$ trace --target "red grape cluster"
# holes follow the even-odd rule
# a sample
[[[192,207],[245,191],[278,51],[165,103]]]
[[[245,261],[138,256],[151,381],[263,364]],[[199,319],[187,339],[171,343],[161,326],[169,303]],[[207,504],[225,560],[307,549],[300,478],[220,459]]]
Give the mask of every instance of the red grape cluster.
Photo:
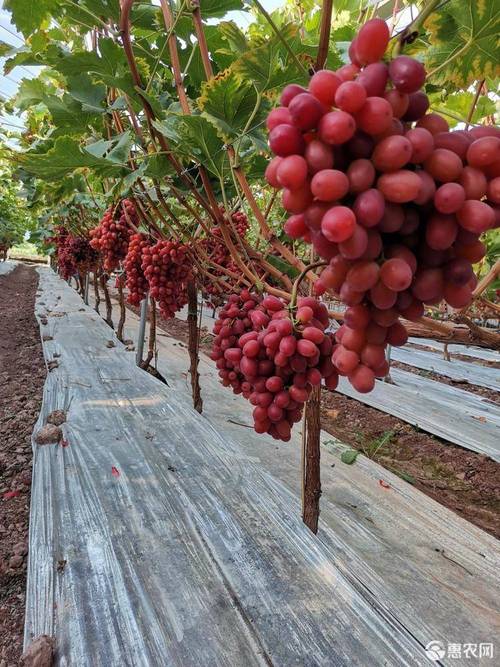
[[[57,263],[61,276],[66,280],[77,274],[84,275],[89,271],[94,269],[97,261],[97,254],[91,246],[88,240],[82,237],[73,235],[64,226],[59,226],[55,228],[55,235],[47,240],[50,243],[54,243],[56,247],[56,253]]]
[[[191,277],[191,262],[189,256],[189,246],[178,242],[166,240],[159,240],[154,246],[146,245],[142,247],[142,259],[141,268],[150,290],[150,295],[157,301],[162,317],[167,319],[174,317],[176,312],[187,304],[187,283]]]
[[[138,307],[148,290],[148,282],[145,276],[142,265],[144,249],[151,246],[148,237],[142,233],[135,233],[130,238],[128,249],[124,264],[126,276],[126,286],[128,290],[127,302]]]
[[[211,230],[211,235],[204,238],[201,242],[206,254],[212,262],[236,274],[240,275],[240,270],[231,257],[229,250],[223,238],[220,227],[216,225]],[[249,227],[248,218],[242,211],[238,211],[231,214],[232,229],[240,239],[244,239]],[[212,301],[218,297],[220,293],[220,289],[215,282],[207,278],[203,281],[202,286],[203,294],[212,296]],[[209,268],[212,275],[228,280],[228,276],[211,265]]]
[[[118,207],[110,207],[105,213],[98,226],[90,232],[92,248],[101,253],[103,260],[103,268],[107,271],[111,272],[117,269],[120,263],[126,257],[131,232],[128,222],[127,216],[136,226],[137,222],[137,216],[134,205],[130,200],[123,200]]]
[[[309,397],[313,386],[320,386],[322,379],[330,390],[336,388],[338,377],[331,360],[333,341],[331,335],[325,332],[329,321],[325,306],[312,297],[299,298],[296,313],[292,316],[290,311],[281,300],[273,296],[259,297],[245,289],[239,294],[232,294],[222,310],[214,327],[215,337],[211,357],[216,363],[223,386],[232,386],[234,394],[241,394],[255,406],[253,413],[254,427],[257,433],[268,433],[275,439],[290,440],[292,426],[301,419],[304,404]]]
[[[387,344],[402,345],[407,337],[397,318],[418,319],[424,313],[424,304],[435,304],[444,299],[453,309],[469,305],[476,282],[472,266],[485,255],[485,245],[478,239],[482,233],[500,224],[500,129],[482,126],[466,131],[450,131],[446,120],[434,113],[426,113],[430,103],[422,88],[427,74],[421,62],[401,54],[388,63],[381,61],[389,41],[389,29],[380,18],[365,23],[349,49],[351,63],[335,71],[323,70],[314,73],[307,89],[291,83],[282,91],[281,106],[270,112],[267,121],[270,149],[276,154],[266,169],[266,178],[273,187],[283,189],[282,206],[291,214],[284,226],[288,235],[312,243],[317,253],[329,263],[316,283],[316,295],[332,289],[348,307],[345,324],[338,333],[333,362],[359,391],[369,391],[374,385],[374,378],[386,372],[384,349]]]

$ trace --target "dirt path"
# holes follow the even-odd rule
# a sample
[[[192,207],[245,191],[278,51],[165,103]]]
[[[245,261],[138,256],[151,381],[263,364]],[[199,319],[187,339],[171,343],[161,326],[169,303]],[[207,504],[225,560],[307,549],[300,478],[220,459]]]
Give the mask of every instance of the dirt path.
[[[40,410],[45,371],[38,326],[34,314],[34,303],[38,282],[38,276],[33,268],[21,264],[10,273],[0,277],[0,515],[0,667],[15,667],[18,663],[22,650],[24,620],[29,510],[32,463],[31,432]]]

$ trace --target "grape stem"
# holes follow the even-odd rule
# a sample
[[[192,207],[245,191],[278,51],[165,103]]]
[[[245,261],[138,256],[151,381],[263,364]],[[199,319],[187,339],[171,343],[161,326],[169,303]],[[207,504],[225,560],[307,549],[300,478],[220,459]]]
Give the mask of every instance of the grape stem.
[[[296,304],[298,291],[300,284],[306,275],[309,271],[319,267],[326,266],[328,262],[323,261],[319,261],[309,265],[305,267],[295,281],[293,286],[289,308],[292,310],[296,308]]]
[[[331,23],[333,4],[333,0],[323,0],[320,33],[320,37],[316,62],[315,65],[315,70],[317,71],[323,68],[327,59],[329,44],[331,27]]]
[[[418,34],[423,24],[439,3],[441,0],[430,0],[423,8],[416,18],[400,33],[396,37],[396,42],[392,54],[393,58],[400,55],[405,44],[409,40],[414,41]]]
[[[475,109],[482,91],[484,83],[485,83],[485,79],[481,79],[478,83],[476,92],[472,103],[467,116],[465,129],[467,130],[471,124]]]

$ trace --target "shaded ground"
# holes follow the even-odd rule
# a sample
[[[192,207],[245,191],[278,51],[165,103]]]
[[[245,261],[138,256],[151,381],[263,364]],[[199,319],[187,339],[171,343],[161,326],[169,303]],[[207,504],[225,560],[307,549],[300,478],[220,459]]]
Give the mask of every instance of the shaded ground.
[[[33,268],[20,264],[11,273],[0,277],[0,431],[2,435],[0,441],[0,667],[12,667],[18,664],[22,649],[25,604],[26,564],[28,549],[28,530],[32,456],[30,436],[41,407],[42,391],[46,373],[43,358],[38,326],[34,314],[34,301],[39,277]]]
[[[398,475],[437,501],[496,537],[500,539],[500,464],[485,456],[459,447],[426,433],[399,419],[338,393],[323,390],[321,422],[323,429]],[[158,318],[158,328],[187,344],[188,338],[187,322],[179,319],[166,320]],[[460,383],[459,387],[499,401],[498,393],[484,388]],[[210,353],[212,336],[204,326],[201,333],[200,349],[206,353]],[[444,381],[449,379],[439,376],[435,378]],[[405,370],[416,371],[411,367],[405,367]],[[405,365],[393,364],[400,367]]]

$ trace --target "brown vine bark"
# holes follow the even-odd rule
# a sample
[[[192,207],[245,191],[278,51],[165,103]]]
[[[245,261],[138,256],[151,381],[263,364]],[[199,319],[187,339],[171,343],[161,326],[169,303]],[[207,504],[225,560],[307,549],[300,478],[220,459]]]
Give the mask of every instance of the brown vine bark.
[[[93,276],[94,295],[95,299],[95,303],[94,308],[97,313],[100,314],[100,311],[99,306],[101,301],[100,296],[98,282],[97,271],[94,271]]]
[[[108,325],[114,330],[114,326],[112,318],[112,305],[108,289],[106,283],[105,275],[101,275],[100,278],[101,287],[103,291],[105,299],[106,311],[106,315],[105,320]]]
[[[201,394],[198,367],[199,363],[199,344],[200,332],[198,324],[198,296],[195,281],[190,281],[187,286],[188,300],[188,318],[187,316],[189,336],[188,347],[190,359],[190,371],[193,405],[194,409],[200,413],[203,411],[203,403]]]
[[[322,8],[320,34],[320,38],[317,57],[315,67],[316,71],[317,71],[323,68],[327,59],[330,35],[333,4],[333,0],[324,0]]]
[[[320,509],[319,504],[321,493],[320,458],[320,434],[321,430],[320,415],[320,399],[321,391],[320,387],[313,387],[312,391],[305,407],[304,431],[305,443],[303,494],[303,511],[302,515],[303,521],[313,533],[317,534]]]
[[[126,309],[125,304],[123,287],[120,280],[118,282],[118,293],[120,312],[120,316],[117,328],[117,332],[116,334],[119,341],[123,342],[123,330],[126,318]]]

